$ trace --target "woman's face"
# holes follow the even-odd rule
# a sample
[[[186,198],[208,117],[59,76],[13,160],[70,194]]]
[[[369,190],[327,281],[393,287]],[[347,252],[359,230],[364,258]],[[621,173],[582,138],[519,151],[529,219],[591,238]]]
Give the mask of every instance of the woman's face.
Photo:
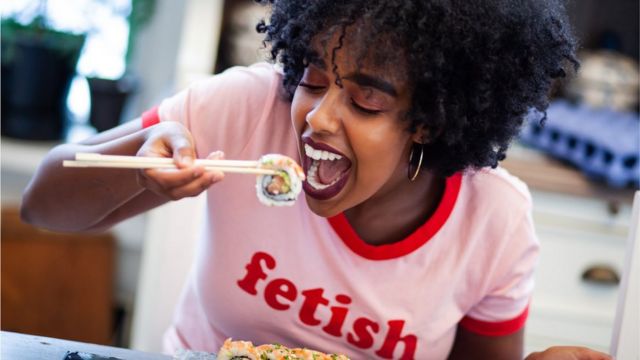
[[[409,82],[382,69],[364,66],[359,67],[346,56],[348,49],[342,48],[337,54],[335,62],[339,71],[342,87],[337,85],[329,56],[307,67],[294,95],[291,111],[292,120],[299,138],[303,166],[307,177],[304,188],[309,206],[317,215],[329,217],[362,204],[376,206],[394,198],[394,192],[400,189],[408,182],[407,171],[409,149],[415,136],[406,131],[406,122],[401,121],[410,106]]]

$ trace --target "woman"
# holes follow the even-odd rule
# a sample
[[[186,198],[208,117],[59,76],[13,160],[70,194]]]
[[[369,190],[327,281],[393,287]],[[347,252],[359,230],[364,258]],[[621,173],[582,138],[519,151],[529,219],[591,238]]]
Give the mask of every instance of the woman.
[[[160,104],[137,120],[81,143],[60,145],[48,155],[25,193],[22,216],[33,224],[63,231],[97,231],[166,202],[200,194],[208,188],[207,224],[200,239],[195,265],[164,343],[169,353],[181,347],[215,352],[227,336],[259,343],[273,342],[348,354],[355,358],[482,359],[520,359],[538,249],[530,213],[530,196],[524,184],[497,167],[529,108],[545,109],[552,80],[565,75],[565,65],[577,62],[562,6],[552,1],[487,1],[480,3],[433,1],[348,1],[277,1],[269,22],[258,25],[280,66],[260,64],[247,68],[235,68],[199,83]],[[251,190],[255,181],[244,175],[226,179],[224,174],[192,165],[196,157],[222,158],[222,149],[229,159],[256,159],[266,153],[281,153],[298,159],[306,172],[305,195],[294,207],[277,209],[260,206]],[[62,161],[78,152],[173,157],[180,171],[61,169]],[[531,358],[556,356],[556,349]]]

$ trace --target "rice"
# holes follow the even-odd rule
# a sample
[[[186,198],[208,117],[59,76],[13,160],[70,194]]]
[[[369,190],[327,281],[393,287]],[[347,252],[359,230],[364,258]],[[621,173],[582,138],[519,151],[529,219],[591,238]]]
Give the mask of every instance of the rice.
[[[260,202],[268,206],[290,206],[294,204],[302,189],[302,181],[306,178],[302,169],[293,159],[286,156],[278,154],[269,154],[262,156],[259,160],[260,164],[260,168],[277,170],[279,175],[261,175],[257,177],[256,184],[256,190],[257,196]]]
[[[217,355],[217,360],[238,360],[243,359],[256,360],[260,360],[260,357],[257,351],[251,342],[247,341],[233,341],[229,338],[230,339],[226,339],[223,345],[220,349]]]
[[[267,344],[255,346],[250,342],[244,341],[234,341],[227,339],[221,348],[218,354],[218,360],[225,360],[251,359],[266,360],[351,360],[346,355],[336,354],[327,354],[317,351],[304,348],[291,348],[278,344]]]

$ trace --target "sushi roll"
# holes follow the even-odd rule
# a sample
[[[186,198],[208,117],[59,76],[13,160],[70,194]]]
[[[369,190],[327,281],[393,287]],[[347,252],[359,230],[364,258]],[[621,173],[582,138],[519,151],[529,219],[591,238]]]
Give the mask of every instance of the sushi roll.
[[[256,188],[257,196],[260,202],[268,206],[292,206],[302,190],[302,182],[305,178],[304,172],[300,166],[292,159],[286,156],[278,154],[268,154],[263,156],[259,160],[260,168],[278,170],[278,175],[261,175],[257,177]]]
[[[225,340],[217,355],[217,360],[238,360],[242,359],[255,360],[260,360],[261,358],[259,354],[253,344],[249,341],[234,341],[230,338]]]
[[[218,359],[253,359],[250,357],[225,357],[228,353],[228,349],[242,348],[246,347],[246,344],[250,344],[255,352],[258,359],[263,360],[350,360],[348,356],[335,354],[327,354],[317,351],[305,348],[289,348],[283,345],[277,344],[265,344],[254,347],[250,342],[244,341],[232,341],[228,339],[218,353]]]
[[[277,344],[264,344],[257,347],[256,348],[261,358],[265,360],[278,360],[282,359],[286,357],[291,357],[290,351],[287,347]]]

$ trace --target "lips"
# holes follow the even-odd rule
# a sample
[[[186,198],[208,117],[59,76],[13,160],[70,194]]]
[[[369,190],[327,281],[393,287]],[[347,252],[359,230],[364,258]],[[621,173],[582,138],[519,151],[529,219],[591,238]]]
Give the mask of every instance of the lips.
[[[325,151],[334,155],[330,155],[331,158],[343,158],[339,161],[348,161],[348,166],[329,184],[320,184],[317,178],[318,168],[321,161],[332,161],[330,160],[316,160],[310,157],[305,150],[302,161],[307,180],[303,182],[303,189],[308,196],[320,200],[327,200],[339,194],[346,184],[351,167],[351,162],[343,153],[324,143],[314,142],[310,137],[302,137],[303,147],[309,146],[316,151]]]

